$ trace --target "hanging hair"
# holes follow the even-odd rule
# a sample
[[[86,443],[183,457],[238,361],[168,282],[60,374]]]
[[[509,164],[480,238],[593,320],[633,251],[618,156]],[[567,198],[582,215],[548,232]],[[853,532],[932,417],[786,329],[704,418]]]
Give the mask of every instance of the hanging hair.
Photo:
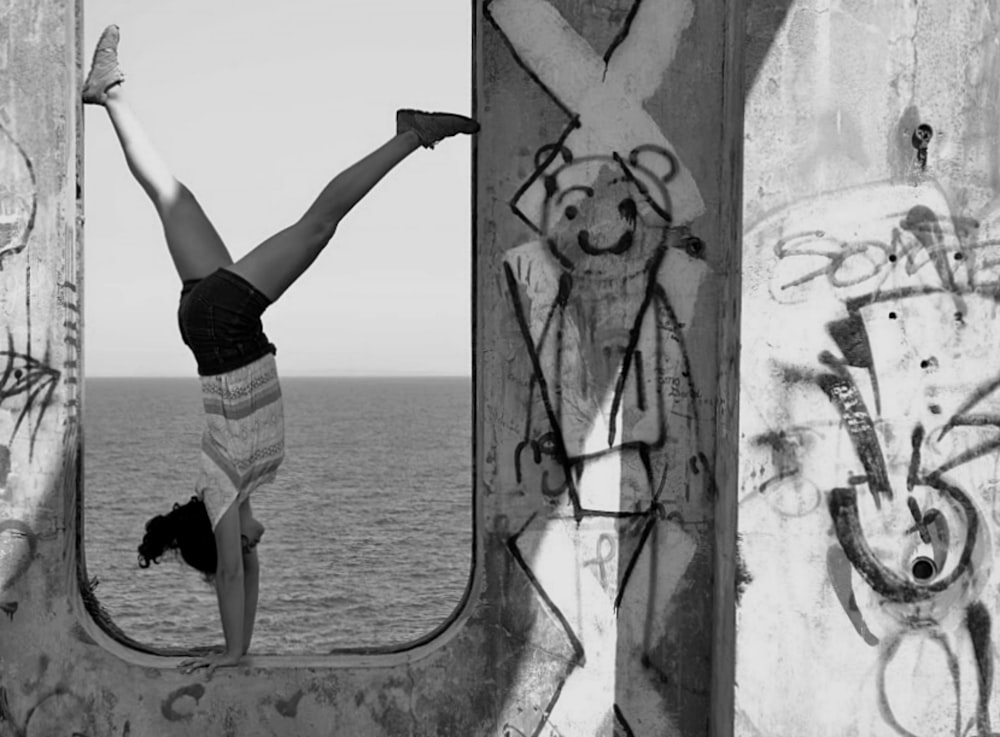
[[[146,524],[144,537],[138,548],[138,565],[142,568],[148,568],[151,563],[159,563],[162,556],[169,551],[176,551],[185,563],[209,577],[214,576],[217,568],[217,551],[210,519],[203,502],[199,497],[193,496],[185,505],[175,503],[169,513],[151,518]]]

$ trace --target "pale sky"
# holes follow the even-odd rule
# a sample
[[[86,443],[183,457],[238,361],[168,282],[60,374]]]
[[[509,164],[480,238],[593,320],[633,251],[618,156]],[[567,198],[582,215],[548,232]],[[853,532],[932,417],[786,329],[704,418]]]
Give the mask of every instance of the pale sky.
[[[86,67],[103,26],[115,22],[121,27],[120,57],[132,106],[177,176],[196,194],[235,259],[298,218],[332,176],[395,134],[395,109],[403,107],[471,113],[471,1],[467,0],[276,0],[137,2],[133,0],[86,0],[84,20]],[[464,137],[444,141],[433,150],[421,149],[400,165],[342,222],[332,242],[306,274],[263,316],[265,331],[277,348],[282,375],[428,374],[469,375],[471,371],[471,142]],[[129,173],[103,108],[85,107],[85,369],[88,376],[195,376],[195,361],[180,339],[176,319],[180,282],[170,260],[155,211]]]

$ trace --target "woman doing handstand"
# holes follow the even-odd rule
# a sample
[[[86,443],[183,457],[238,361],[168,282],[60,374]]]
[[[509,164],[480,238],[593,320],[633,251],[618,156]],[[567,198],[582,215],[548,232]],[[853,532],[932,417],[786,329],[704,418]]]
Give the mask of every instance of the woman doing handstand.
[[[257,608],[259,568],[256,546],[265,528],[253,517],[249,496],[256,488],[273,479],[284,454],[283,405],[274,356],[276,349],[263,332],[260,316],[310,266],[334,234],[340,221],[387,173],[420,146],[429,147],[451,135],[476,133],[480,126],[472,119],[457,115],[400,109],[396,117],[397,132],[389,141],[332,179],[298,221],[272,236],[235,262],[192,193],[174,177],[153,147],[127,103],[117,56],[118,27],[109,25],[100,37],[82,94],[84,103],[104,106],[120,142],[130,171],[150,198],[162,222],[168,248],[182,283],[178,320],[182,339],[194,354],[201,383],[206,422],[201,445],[201,469],[192,500],[150,520],[139,548],[139,565],[145,568],[170,549],[215,583],[225,642],[225,650],[180,663],[185,672],[236,665],[249,648]]]

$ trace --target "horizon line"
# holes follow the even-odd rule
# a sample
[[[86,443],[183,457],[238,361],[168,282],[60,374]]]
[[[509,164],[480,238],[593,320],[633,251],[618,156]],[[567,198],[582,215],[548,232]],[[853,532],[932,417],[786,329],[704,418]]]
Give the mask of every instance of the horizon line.
[[[461,378],[472,379],[471,374],[402,373],[391,374],[387,373],[333,373],[329,374],[319,373],[282,373],[278,378],[349,378],[372,379],[421,378]],[[108,374],[94,374],[83,376],[84,380],[89,378],[102,379],[173,379],[201,378],[196,374],[181,374],[159,375],[144,374],[140,375]]]

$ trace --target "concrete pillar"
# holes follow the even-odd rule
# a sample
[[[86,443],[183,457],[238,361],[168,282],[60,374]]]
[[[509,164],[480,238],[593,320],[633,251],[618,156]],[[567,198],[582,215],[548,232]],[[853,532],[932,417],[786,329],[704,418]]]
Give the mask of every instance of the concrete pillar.
[[[507,621],[534,620],[533,632],[565,660],[545,678],[552,697],[544,706],[553,734],[705,734],[714,713],[722,734],[727,725],[732,640],[724,613],[732,606],[733,506],[735,474],[735,330],[719,329],[737,316],[740,84],[737,68],[740,4],[683,0],[605,1],[491,0],[480,39],[480,107],[485,127],[479,138],[477,283],[480,403],[484,424],[480,458],[488,547],[509,551],[501,590],[533,589],[533,604],[502,597],[501,616]],[[517,682],[502,714],[524,734],[537,734],[537,717],[521,710],[521,695],[542,685]]]
[[[476,408],[475,565],[466,599],[450,621],[419,642],[391,650],[370,649],[311,657],[258,655],[207,680],[175,670],[185,653],[156,650],[129,639],[104,617],[88,588],[83,549],[80,398],[80,304],[84,290],[80,220],[79,7],[66,0],[23,0],[0,11],[6,32],[0,44],[0,401],[0,702],[0,727],[16,735],[362,735],[366,737],[698,735],[728,732],[731,705],[736,343],[740,147],[739,3],[685,0],[483,0],[474,9],[476,112],[484,127],[475,149]]]
[[[742,568],[738,611],[736,732],[741,735],[992,735],[1000,715],[993,693],[994,655],[990,624],[999,604],[992,575],[998,508],[997,292],[998,176],[998,5],[991,1],[854,2],[752,0],[748,11],[744,258],[739,525]]]

